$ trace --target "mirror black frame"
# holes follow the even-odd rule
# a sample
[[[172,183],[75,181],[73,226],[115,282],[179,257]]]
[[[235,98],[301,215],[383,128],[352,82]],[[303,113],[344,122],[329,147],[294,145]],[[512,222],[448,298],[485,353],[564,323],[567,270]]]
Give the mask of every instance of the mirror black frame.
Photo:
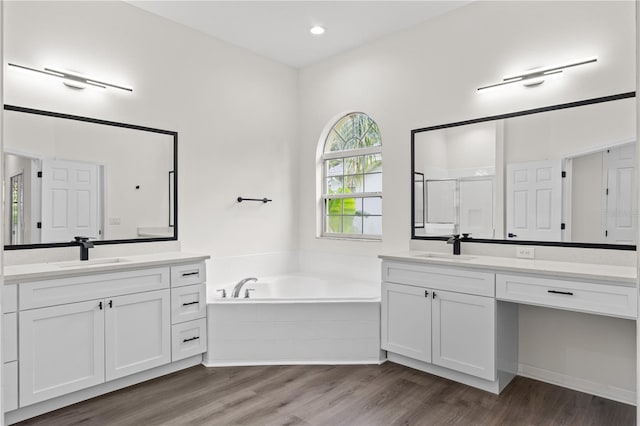
[[[173,206],[174,232],[173,237],[163,237],[141,238],[109,240],[101,240],[91,241],[96,245],[102,245],[132,243],[171,241],[178,239],[178,133],[175,131],[171,131],[130,124],[104,120],[88,117],[67,114],[4,104],[4,111],[12,111],[57,118],[66,119],[135,130],[163,134],[172,136],[173,140]],[[75,247],[79,244],[75,242],[63,242],[59,243],[46,243],[15,245],[4,245],[4,250],[13,250],[64,247]]]
[[[490,121],[499,120],[545,112],[589,105],[635,97],[637,92],[633,91],[614,95],[561,104],[486,117],[427,127],[415,129],[411,130],[411,235],[411,240],[435,240],[444,241],[448,240],[448,236],[416,236],[414,227],[415,219],[415,197],[413,189],[414,185],[415,162],[415,135],[419,133]],[[617,250],[636,250],[636,245],[608,244],[549,241],[537,241],[486,239],[476,239],[471,238],[463,240],[467,242],[497,244],[567,247],[580,248],[614,249]]]

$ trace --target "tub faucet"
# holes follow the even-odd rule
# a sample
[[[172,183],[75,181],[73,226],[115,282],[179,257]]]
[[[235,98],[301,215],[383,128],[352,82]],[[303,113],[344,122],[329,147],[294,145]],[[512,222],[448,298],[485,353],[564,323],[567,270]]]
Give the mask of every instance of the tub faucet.
[[[93,248],[94,244],[93,243],[89,241],[89,237],[77,236],[75,236],[74,239],[76,243],[79,243],[80,247],[80,260],[83,261],[87,261],[89,258],[89,248]]]
[[[258,279],[256,278],[247,278],[240,280],[234,287],[232,293],[232,298],[238,298],[243,285],[248,282],[253,281],[258,281]]]

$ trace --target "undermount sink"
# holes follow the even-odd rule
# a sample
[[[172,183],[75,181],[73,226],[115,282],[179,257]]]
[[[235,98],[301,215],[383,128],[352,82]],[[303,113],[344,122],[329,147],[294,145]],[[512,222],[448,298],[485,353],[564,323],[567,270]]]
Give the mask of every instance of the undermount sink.
[[[474,259],[474,256],[462,255],[456,255],[444,253],[422,253],[424,254],[419,254],[414,257],[419,257],[432,259],[455,260],[465,261]]]
[[[68,268],[85,267],[103,265],[107,265],[128,262],[128,260],[123,258],[107,258],[103,259],[98,259],[83,261],[74,261],[54,263],[54,265],[60,268]]]

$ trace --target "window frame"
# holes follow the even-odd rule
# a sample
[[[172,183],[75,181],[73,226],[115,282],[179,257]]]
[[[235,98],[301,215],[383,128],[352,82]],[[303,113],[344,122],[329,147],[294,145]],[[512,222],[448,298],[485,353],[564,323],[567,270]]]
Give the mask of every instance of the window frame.
[[[340,159],[344,159],[352,157],[360,157],[379,154],[382,162],[382,137],[380,137],[380,145],[339,151],[325,152],[329,137],[335,129],[337,124],[346,117],[355,114],[362,114],[366,116],[375,124],[379,131],[377,124],[368,114],[360,112],[350,112],[339,117],[329,129],[322,141],[322,153],[320,157],[320,165],[322,169],[321,176],[321,209],[320,216],[322,220],[321,227],[320,237],[330,239],[382,241],[382,228],[380,234],[351,234],[340,232],[328,232],[327,225],[329,215],[327,215],[327,203],[333,199],[353,199],[379,198],[382,203],[383,195],[383,191],[364,191],[364,186],[362,192],[332,194],[328,194],[328,179],[336,176],[329,176],[326,163],[330,160]],[[382,206],[380,215],[371,215],[383,219]],[[385,169],[378,173],[382,176]],[[343,167],[343,174],[340,176],[345,176]],[[368,173],[361,173],[364,176]]]

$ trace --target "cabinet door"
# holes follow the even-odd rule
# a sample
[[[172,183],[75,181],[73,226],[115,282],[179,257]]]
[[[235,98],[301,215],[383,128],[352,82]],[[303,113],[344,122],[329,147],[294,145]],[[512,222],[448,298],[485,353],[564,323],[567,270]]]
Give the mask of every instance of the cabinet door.
[[[495,299],[491,298],[436,290],[433,300],[433,363],[448,368],[489,380],[495,380],[496,371],[495,356]]]
[[[426,362],[431,362],[431,290],[419,287],[382,282],[381,343],[382,348],[388,351]]]
[[[106,368],[106,380],[112,380],[171,362],[170,315],[170,290],[162,290],[123,296],[106,299],[105,322]]]
[[[104,310],[100,308],[100,300],[29,310],[20,312],[19,320],[20,324],[19,345],[20,406],[22,407],[102,383],[105,379],[104,360]]]

